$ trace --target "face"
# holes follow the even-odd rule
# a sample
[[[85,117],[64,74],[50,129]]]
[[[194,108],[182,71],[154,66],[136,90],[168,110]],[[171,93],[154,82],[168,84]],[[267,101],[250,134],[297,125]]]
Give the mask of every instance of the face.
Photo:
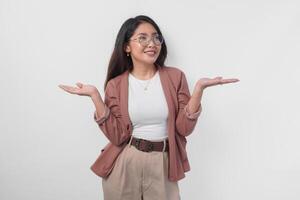
[[[130,39],[125,51],[130,54],[131,57],[134,65],[142,63],[143,64],[152,65],[157,59],[160,53],[161,49],[161,44],[157,45],[158,44],[155,44],[153,40],[158,40],[154,38],[151,37],[156,37],[154,36],[158,34],[155,28],[149,23],[143,23],[139,25]],[[146,38],[152,38],[146,47],[139,43],[139,38],[141,42],[141,40],[145,40]]]

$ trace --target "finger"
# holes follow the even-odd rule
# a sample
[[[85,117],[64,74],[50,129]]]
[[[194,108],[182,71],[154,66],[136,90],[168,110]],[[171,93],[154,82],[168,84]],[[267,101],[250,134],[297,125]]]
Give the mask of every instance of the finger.
[[[221,84],[221,80],[219,79],[214,79],[216,80],[212,79],[214,80],[210,81],[211,82],[207,85],[212,86],[213,86]]]
[[[211,86],[221,84],[222,78],[222,76],[217,76],[219,77],[216,77],[210,80],[210,84]]]
[[[83,84],[79,82],[77,82],[76,85],[80,88],[82,88]]]
[[[67,88],[67,86],[65,85],[61,85],[60,83],[59,87],[64,90],[68,89]]]
[[[218,76],[213,79],[215,79],[220,80],[218,79],[222,79],[222,76]]]
[[[215,80],[214,85],[216,85],[221,84],[222,86],[222,76],[217,76],[219,77],[215,77]]]
[[[232,83],[237,82],[240,80],[238,79],[224,79],[220,81],[223,83],[221,84]]]
[[[63,85],[65,86],[61,86],[63,90],[64,90],[72,94],[77,94],[78,89],[74,87]]]
[[[66,86],[68,85],[59,84],[58,86],[61,88],[65,87]]]

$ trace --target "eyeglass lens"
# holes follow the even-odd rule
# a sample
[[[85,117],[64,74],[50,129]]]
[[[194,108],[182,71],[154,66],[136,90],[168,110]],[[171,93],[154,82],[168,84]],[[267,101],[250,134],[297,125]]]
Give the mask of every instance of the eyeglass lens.
[[[146,36],[142,36],[138,37],[138,41],[143,45],[148,45],[151,40],[152,39],[155,45],[159,45],[162,44],[163,40],[162,36],[160,35],[156,35],[152,37]]]

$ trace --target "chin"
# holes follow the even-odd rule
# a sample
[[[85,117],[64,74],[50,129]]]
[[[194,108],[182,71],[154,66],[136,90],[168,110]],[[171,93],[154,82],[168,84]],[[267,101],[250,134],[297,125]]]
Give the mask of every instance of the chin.
[[[156,62],[157,58],[150,59],[148,58],[149,59],[144,59],[144,63],[150,64],[154,64]]]
[[[143,62],[149,65],[151,65],[155,63],[157,61],[155,60],[151,61],[145,61]]]
[[[137,57],[136,61],[139,62],[144,63],[148,65],[152,65],[156,62],[158,57],[151,57],[153,58],[149,57],[141,57],[138,59]]]

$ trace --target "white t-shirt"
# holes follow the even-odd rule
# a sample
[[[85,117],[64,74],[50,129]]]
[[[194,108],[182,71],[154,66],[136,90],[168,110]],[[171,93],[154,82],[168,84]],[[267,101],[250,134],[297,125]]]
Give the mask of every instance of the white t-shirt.
[[[151,79],[146,80],[142,80],[135,77],[129,72],[128,103],[128,109],[130,118],[133,125],[133,133],[132,133],[134,137],[154,141],[161,141],[168,137],[167,131],[167,127],[168,107],[161,83],[158,70],[156,73]],[[147,90],[144,90],[144,87],[148,85]]]

